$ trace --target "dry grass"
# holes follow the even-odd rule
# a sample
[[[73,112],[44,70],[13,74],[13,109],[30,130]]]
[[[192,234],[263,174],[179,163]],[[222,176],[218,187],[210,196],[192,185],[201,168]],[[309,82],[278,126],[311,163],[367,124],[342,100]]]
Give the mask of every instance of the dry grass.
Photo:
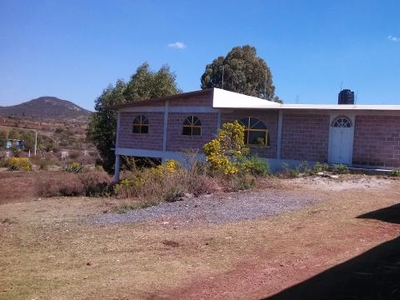
[[[53,172],[53,176],[38,176],[36,182],[37,196],[42,197],[69,196],[109,196],[112,192],[111,181],[111,177],[103,171],[97,170],[88,170],[80,173],[73,173],[64,171],[60,172]]]
[[[400,232],[399,226],[371,220],[356,219],[359,215],[398,203],[399,181],[394,181],[381,186],[374,186],[366,192],[365,186],[333,190],[313,181],[289,181],[274,179],[269,186],[284,191],[290,188],[301,195],[307,193],[326,198],[326,202],[306,210],[287,213],[266,219],[212,226],[201,224],[190,226],[161,219],[151,222],[108,225],[98,225],[87,222],[90,217],[101,214],[118,204],[120,200],[109,198],[54,198],[0,205],[0,299],[222,299],[259,299],[294,284],[353,257],[383,242],[397,237]]]

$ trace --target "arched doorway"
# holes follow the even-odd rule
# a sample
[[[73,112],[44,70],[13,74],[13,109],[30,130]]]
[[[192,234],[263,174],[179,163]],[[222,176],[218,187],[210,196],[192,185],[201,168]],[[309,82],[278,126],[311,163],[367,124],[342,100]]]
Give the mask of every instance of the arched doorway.
[[[332,163],[351,164],[352,162],[353,143],[354,133],[354,121],[350,117],[344,116],[337,116],[331,121],[330,130],[329,155],[329,162]]]

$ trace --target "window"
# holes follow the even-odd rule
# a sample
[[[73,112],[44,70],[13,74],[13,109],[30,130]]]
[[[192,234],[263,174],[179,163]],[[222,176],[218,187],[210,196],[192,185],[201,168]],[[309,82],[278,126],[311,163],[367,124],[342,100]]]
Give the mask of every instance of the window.
[[[134,133],[147,134],[149,129],[149,123],[147,117],[143,115],[140,115],[136,117],[133,122],[132,131]]]
[[[185,135],[201,135],[202,131],[202,126],[201,122],[198,117],[194,116],[189,116],[191,117],[186,118],[184,122],[183,123],[183,127],[182,134]]]
[[[249,118],[244,118],[239,120],[239,123],[245,127],[244,134],[244,141],[246,145],[264,145],[268,146],[270,145],[269,134],[266,125],[261,121],[257,119],[252,117],[247,117]]]
[[[343,116],[336,118],[332,123],[332,127],[344,128],[348,128],[352,127],[352,125],[351,121],[347,118]]]

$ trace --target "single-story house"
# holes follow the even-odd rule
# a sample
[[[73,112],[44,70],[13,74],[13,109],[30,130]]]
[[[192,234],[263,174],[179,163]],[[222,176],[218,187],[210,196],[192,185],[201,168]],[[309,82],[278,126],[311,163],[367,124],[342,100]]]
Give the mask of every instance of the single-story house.
[[[271,169],[276,170],[285,162],[292,166],[306,161],[311,164],[317,162],[333,164],[338,163],[353,166],[369,166],[389,168],[400,168],[400,105],[391,105],[317,104],[282,104],[215,88],[160,98],[144,100],[117,106],[118,120],[115,153],[116,157],[115,180],[119,180],[120,156],[146,157],[182,160],[184,151],[188,149],[202,149],[203,145],[216,137],[218,131],[223,123],[237,120],[245,126],[245,142],[250,148],[253,154],[268,159]]]

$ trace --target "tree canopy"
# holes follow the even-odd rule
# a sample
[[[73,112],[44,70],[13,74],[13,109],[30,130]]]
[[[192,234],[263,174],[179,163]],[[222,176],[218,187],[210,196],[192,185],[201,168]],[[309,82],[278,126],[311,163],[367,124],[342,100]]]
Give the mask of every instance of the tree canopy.
[[[275,94],[275,86],[273,85],[272,74],[269,68],[264,60],[257,56],[256,49],[248,45],[241,47],[234,47],[225,57],[221,56],[217,58],[210,64],[206,65],[205,71],[201,77],[201,88],[203,89],[215,87],[247,95],[266,99],[271,101],[282,102]]]
[[[99,152],[102,165],[107,172],[111,173],[114,169],[115,159],[115,155],[112,149],[115,148],[117,119],[117,115],[113,108],[116,105],[142,100],[173,95],[182,92],[177,86],[175,74],[171,72],[168,65],[162,66],[159,71],[155,72],[151,71],[148,63],[143,63],[131,77],[130,81],[126,83],[122,80],[117,80],[115,86],[109,85],[95,101],[95,112],[92,116],[89,125],[87,136],[96,146]]]

